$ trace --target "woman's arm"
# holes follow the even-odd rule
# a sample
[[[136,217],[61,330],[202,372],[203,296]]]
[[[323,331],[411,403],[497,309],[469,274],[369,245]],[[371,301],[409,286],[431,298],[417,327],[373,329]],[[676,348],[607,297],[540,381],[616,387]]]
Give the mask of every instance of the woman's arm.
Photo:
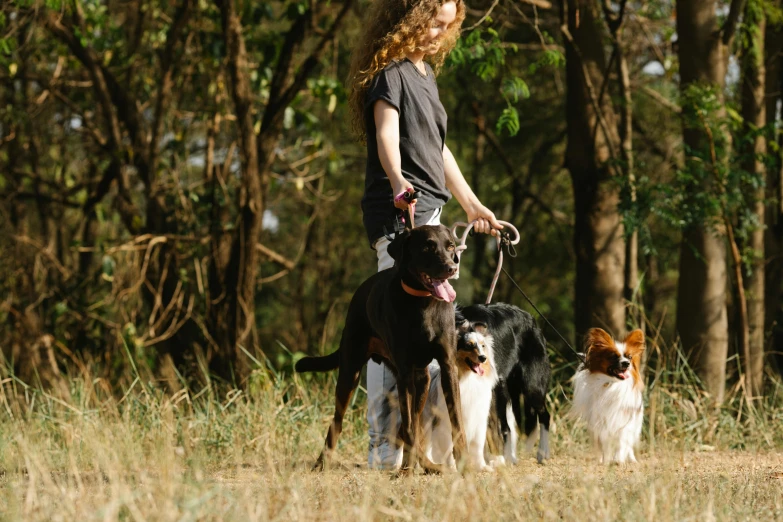
[[[473,228],[476,232],[496,235],[495,229],[502,229],[503,227],[497,220],[493,212],[480,203],[477,197],[468,184],[460,170],[454,157],[448,147],[444,145],[443,154],[445,176],[447,188],[451,191],[468,216],[468,221],[477,221]]]
[[[399,114],[396,108],[384,100],[377,100],[373,107],[373,111],[376,128],[376,135],[379,159],[384,170],[391,183],[394,196],[414,188],[403,176],[401,170],[401,161],[399,127]],[[395,200],[394,205],[404,211],[410,203],[403,199]],[[416,200],[409,202],[415,204]]]

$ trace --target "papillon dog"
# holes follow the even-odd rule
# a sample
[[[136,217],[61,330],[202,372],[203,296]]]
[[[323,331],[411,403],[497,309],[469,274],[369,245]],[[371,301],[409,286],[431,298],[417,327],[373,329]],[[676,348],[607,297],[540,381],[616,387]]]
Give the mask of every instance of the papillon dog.
[[[585,344],[585,361],[579,367],[574,378],[574,397],[571,413],[585,421],[594,443],[600,452],[602,463],[618,463],[637,462],[634,453],[634,448],[640,438],[643,421],[643,393],[644,385],[640,372],[641,357],[645,347],[644,333],[638,329],[628,334],[622,342],[616,341],[606,332],[598,327],[588,331]]]

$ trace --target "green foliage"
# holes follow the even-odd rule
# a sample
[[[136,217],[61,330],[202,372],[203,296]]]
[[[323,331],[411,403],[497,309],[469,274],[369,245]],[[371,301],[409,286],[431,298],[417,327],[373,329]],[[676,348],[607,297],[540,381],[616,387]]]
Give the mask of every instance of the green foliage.
[[[561,68],[565,66],[565,55],[560,51],[554,38],[546,32],[542,35],[547,46],[535,62],[533,62],[528,68],[530,74],[533,75],[541,71],[546,68]]]
[[[683,167],[676,170],[672,179],[664,183],[643,175],[638,178],[634,186],[636,201],[631,197],[631,187],[627,180],[617,180],[621,187],[621,199],[619,207],[628,234],[635,230],[641,232],[640,243],[647,252],[654,253],[655,248],[651,241],[649,225],[651,217],[658,217],[668,226],[681,230],[697,226],[721,226],[727,218],[733,225],[737,239],[744,240],[759,225],[747,197],[748,189],[763,187],[764,177],[747,171],[742,167],[748,158],[740,151],[753,149],[746,146],[759,135],[771,138],[774,132],[771,127],[756,129],[746,127],[736,110],[726,105],[714,86],[690,85],[680,99],[686,131],[699,134],[699,147],[685,147],[685,162]],[[756,158],[768,163],[775,161],[774,153]],[[752,259],[752,252],[744,252],[746,260]]]
[[[501,78],[501,84],[499,90],[507,105],[503,110],[497,121],[496,126],[498,133],[506,131],[512,136],[516,135],[520,128],[518,109],[514,106],[522,99],[529,98],[530,94],[529,88],[522,78],[509,74],[506,62],[506,49],[501,40],[498,32],[491,28],[483,29],[479,28],[472,31],[460,40],[448,59],[448,63],[451,67],[466,69],[483,81],[488,82]]]
[[[765,12],[764,0],[746,0],[742,23],[738,26],[737,39],[735,43],[741,50],[741,54],[751,54],[753,63],[764,59],[760,48],[763,44],[763,40],[759,23],[765,18]],[[750,60],[743,59],[743,63],[750,63]]]
[[[513,103],[517,103],[521,99],[526,99],[530,97],[530,90],[526,83],[521,78],[515,77],[510,78],[504,78],[501,91],[506,99],[510,99]]]
[[[447,60],[447,65],[465,67],[485,82],[495,78],[500,72],[505,63],[506,51],[497,32],[491,28],[485,29],[477,28],[461,38]],[[486,33],[487,39],[483,38]]]
[[[702,135],[702,146],[695,149],[685,148],[686,159],[685,168],[678,170],[672,183],[667,185],[660,185],[650,189],[658,192],[658,198],[647,198],[660,202],[655,211],[671,225],[682,229],[704,224],[715,225],[723,220],[722,209],[726,206],[729,193],[725,189],[728,178],[732,173],[728,161],[729,134],[726,125],[734,121],[726,117],[722,100],[712,86],[691,85],[685,93],[681,102],[686,129]]]
[[[497,130],[500,134],[504,128],[508,131],[511,136],[513,136],[517,134],[520,128],[519,116],[516,108],[510,106],[504,109],[497,123]]]

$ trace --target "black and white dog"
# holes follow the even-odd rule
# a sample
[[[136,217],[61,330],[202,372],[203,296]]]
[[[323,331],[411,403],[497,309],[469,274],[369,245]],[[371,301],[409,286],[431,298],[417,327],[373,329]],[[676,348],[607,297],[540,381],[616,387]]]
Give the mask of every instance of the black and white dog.
[[[551,371],[544,336],[531,314],[509,304],[498,303],[487,305],[479,304],[456,308],[456,326],[462,332],[484,329],[492,339],[493,366],[497,374],[497,382],[494,389],[496,411],[504,444],[504,455],[506,462],[517,463],[516,446],[517,438],[514,424],[521,422],[520,398],[524,397],[524,431],[527,437],[527,449],[531,452],[535,441],[533,433],[540,424],[540,433],[537,459],[539,463],[550,457],[549,442],[550,416],[546,407],[546,395],[549,387]]]

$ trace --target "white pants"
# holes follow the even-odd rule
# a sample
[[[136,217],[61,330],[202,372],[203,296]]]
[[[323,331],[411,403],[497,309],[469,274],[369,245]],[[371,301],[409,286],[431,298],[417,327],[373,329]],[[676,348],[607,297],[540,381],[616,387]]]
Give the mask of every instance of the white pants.
[[[401,419],[399,407],[396,382],[393,373],[382,363],[376,363],[370,359],[367,366],[368,419],[370,440],[368,456],[368,466],[372,469],[398,469],[402,464],[403,451],[397,439]],[[384,237],[376,241],[374,245],[378,260],[378,272],[390,268],[394,265],[394,261],[387,251],[390,241]],[[440,225],[441,209],[438,209],[426,225]],[[428,368],[432,379],[439,373],[439,366],[434,360]],[[425,408],[425,412],[429,411],[433,408]],[[422,419],[422,424],[426,423],[427,419]]]

